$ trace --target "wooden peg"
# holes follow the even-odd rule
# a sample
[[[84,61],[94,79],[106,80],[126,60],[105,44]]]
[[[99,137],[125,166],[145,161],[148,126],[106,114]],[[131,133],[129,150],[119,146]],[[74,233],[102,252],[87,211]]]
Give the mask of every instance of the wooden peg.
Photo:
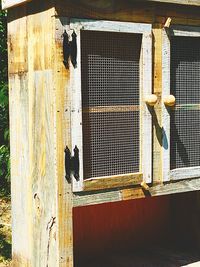
[[[157,104],[158,99],[156,95],[154,94],[147,96],[145,99],[146,104],[150,106],[155,106],[156,102]]]
[[[172,95],[167,95],[169,96],[165,96],[163,99],[164,104],[169,107],[171,107],[175,105],[176,100],[174,96]]]
[[[169,28],[171,24],[172,19],[170,18],[172,17],[168,17],[164,25],[164,28]]]
[[[141,185],[141,186],[145,191],[149,191],[149,187],[145,181],[142,181],[140,185]]]

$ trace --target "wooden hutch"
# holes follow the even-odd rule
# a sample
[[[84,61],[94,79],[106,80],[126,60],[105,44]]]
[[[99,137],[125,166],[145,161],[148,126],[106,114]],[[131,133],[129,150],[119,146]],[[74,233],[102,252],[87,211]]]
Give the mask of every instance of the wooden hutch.
[[[200,32],[200,0],[94,0],[49,0],[43,1],[29,0],[3,0],[2,7],[8,10],[8,37],[9,71],[11,161],[12,191],[13,266],[73,267],[73,208],[92,205],[96,209],[96,204],[116,202],[120,207],[122,201],[143,198],[200,190]]]

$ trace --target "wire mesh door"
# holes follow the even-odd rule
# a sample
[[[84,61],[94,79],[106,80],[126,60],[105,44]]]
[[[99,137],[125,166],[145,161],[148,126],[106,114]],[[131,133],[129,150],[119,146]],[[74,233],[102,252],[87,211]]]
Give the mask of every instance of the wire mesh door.
[[[82,93],[83,125],[83,165],[84,179],[130,173],[139,172],[140,158],[140,59],[142,34],[134,34],[93,31],[81,31],[81,53]]]
[[[171,137],[170,168],[172,169],[179,168],[200,166],[200,38],[188,37],[173,37],[171,41],[171,92],[176,98],[176,106],[171,115]]]
[[[94,190],[93,183],[96,189],[118,187],[141,183],[145,176],[147,182],[151,181],[151,134],[152,126],[151,116],[143,100],[145,89],[147,94],[151,94],[151,25],[133,23],[113,22],[108,21],[78,20],[74,19],[70,27],[75,29],[77,36],[77,68],[71,68],[72,100],[72,147],[77,146],[80,151],[80,181],[74,181],[74,191],[87,190]],[[142,159],[147,156],[143,153],[144,146],[149,156],[147,160]],[[147,138],[142,138],[145,134]]]

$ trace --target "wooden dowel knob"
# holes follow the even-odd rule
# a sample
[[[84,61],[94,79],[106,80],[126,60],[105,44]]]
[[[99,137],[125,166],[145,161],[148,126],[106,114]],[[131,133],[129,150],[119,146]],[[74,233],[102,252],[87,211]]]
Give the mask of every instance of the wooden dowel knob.
[[[167,95],[169,96],[165,96],[163,99],[164,104],[169,107],[171,107],[175,105],[176,100],[174,96],[172,95]]]
[[[145,100],[146,104],[150,106],[155,106],[156,102],[157,104],[158,98],[155,94],[153,94],[148,96],[145,98]]]

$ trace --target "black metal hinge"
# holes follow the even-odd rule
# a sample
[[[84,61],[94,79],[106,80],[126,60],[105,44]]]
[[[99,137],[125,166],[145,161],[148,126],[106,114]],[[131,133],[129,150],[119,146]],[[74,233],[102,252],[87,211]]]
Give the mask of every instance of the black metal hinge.
[[[74,155],[72,156],[69,148],[66,145],[65,151],[64,149],[65,155],[65,164],[66,178],[69,183],[71,182],[71,176],[72,178],[72,174],[76,180],[79,181],[79,171],[80,167],[79,160],[79,150],[77,146],[75,146],[74,151]]]
[[[70,59],[73,66],[75,69],[77,66],[77,36],[74,30],[71,36],[71,40],[70,42],[70,37],[67,32],[66,30],[65,30],[62,36],[63,36],[63,62],[66,68],[69,68],[69,59]]]

